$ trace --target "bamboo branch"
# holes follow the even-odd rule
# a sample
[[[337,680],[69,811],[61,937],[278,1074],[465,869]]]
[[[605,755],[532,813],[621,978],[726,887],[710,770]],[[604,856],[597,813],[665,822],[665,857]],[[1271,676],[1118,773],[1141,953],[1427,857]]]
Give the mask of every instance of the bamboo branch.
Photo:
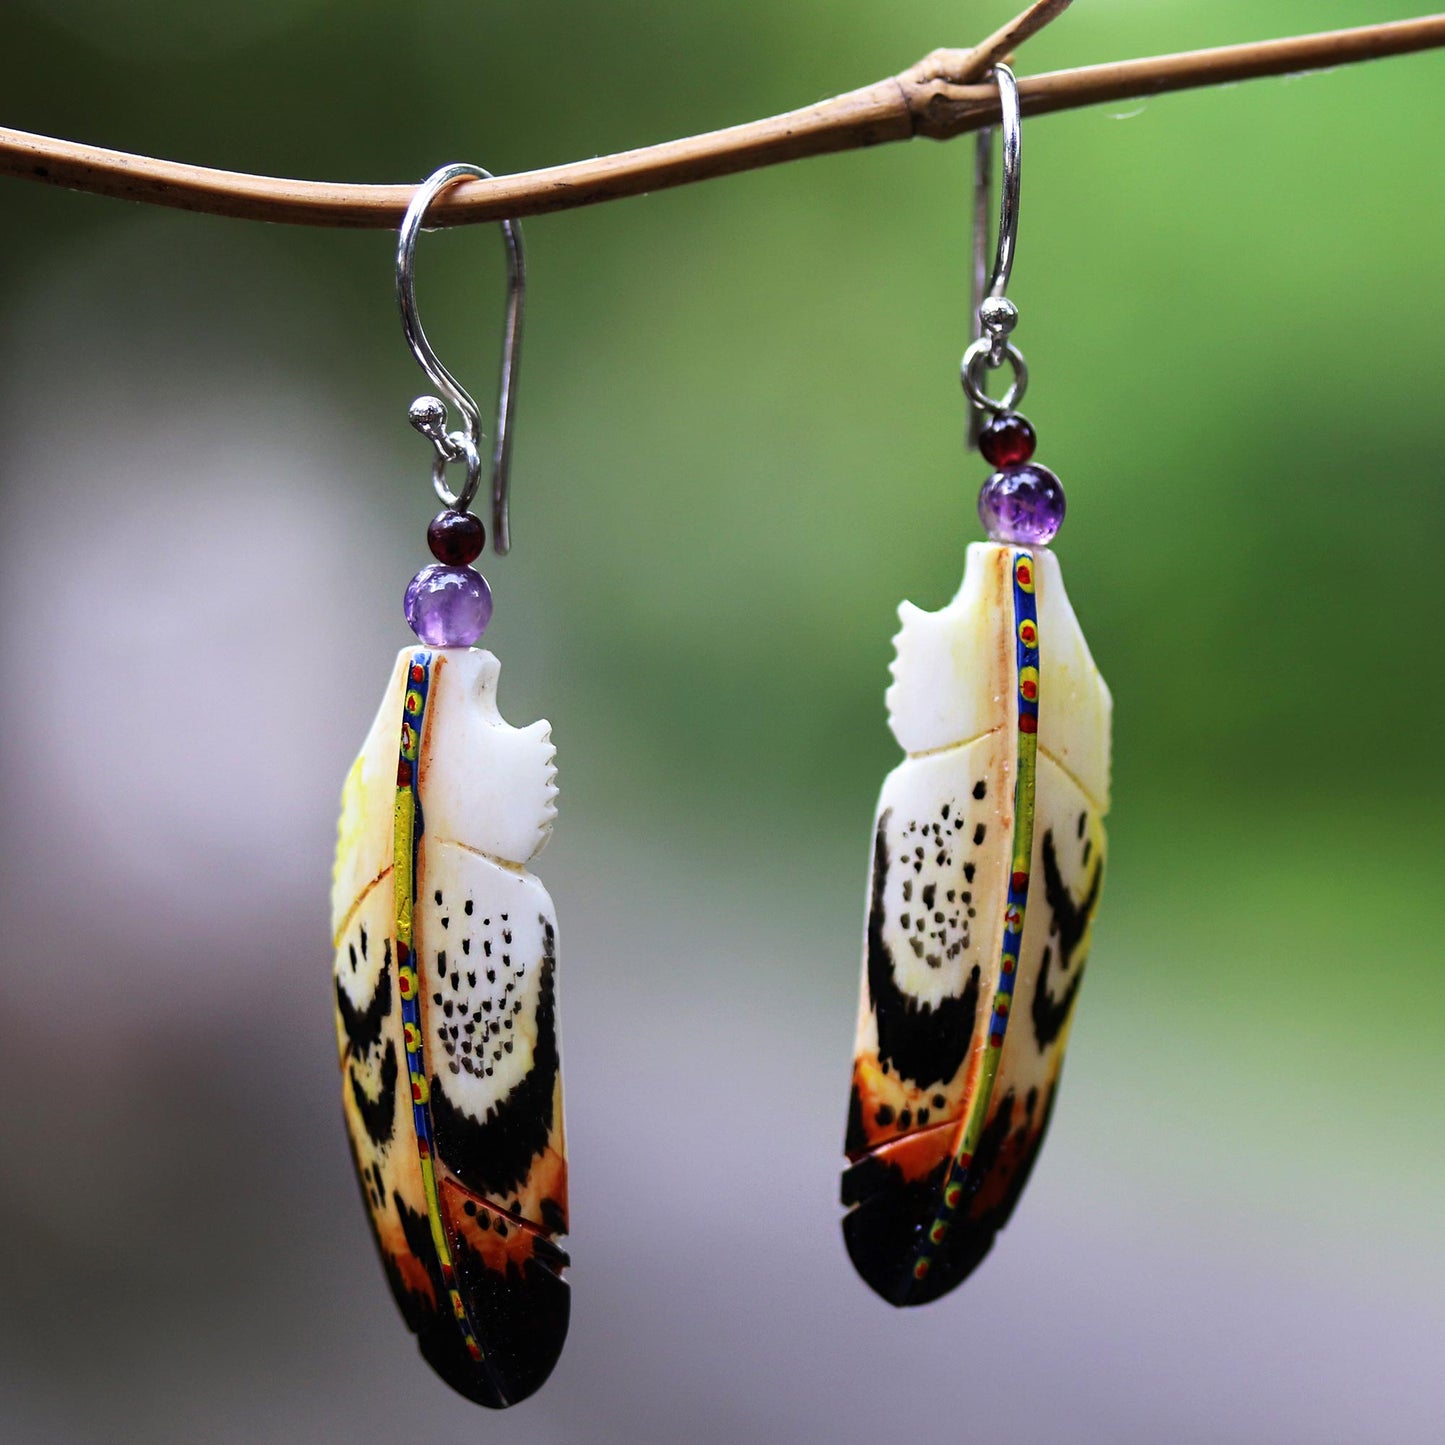
[[[899,76],[783,115],[672,142],[542,170],[459,184],[434,206],[428,223],[455,225],[564,210],[821,154],[923,136],[943,140],[978,129],[997,120],[997,94],[991,85],[969,84],[1012,47],[1063,11],[1069,0],[1040,0],[1002,30],[970,50],[939,50]],[[414,190],[410,185],[353,185],[252,176],[122,153],[0,128],[0,174],[121,199],[245,219],[339,227],[395,228]],[[1445,13],[1421,18],[1314,35],[1079,68],[1028,77],[1019,83],[1024,114],[1036,115],[1171,91],[1329,67],[1445,46]]]

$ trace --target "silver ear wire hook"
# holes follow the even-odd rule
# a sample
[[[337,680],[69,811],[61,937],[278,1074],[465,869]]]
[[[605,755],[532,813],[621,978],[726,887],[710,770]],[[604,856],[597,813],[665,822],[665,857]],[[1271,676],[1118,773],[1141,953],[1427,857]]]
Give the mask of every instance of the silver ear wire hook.
[[[1006,415],[1022,400],[1029,376],[1024,358],[1009,338],[1018,320],[1018,310],[1004,294],[1010,280],[1017,238],[1020,202],[1021,140],[1021,113],[1016,79],[1008,66],[1000,63],[992,69],[1000,94],[1003,167],[997,241],[991,274],[986,270],[988,215],[990,209],[993,126],[979,132],[975,143],[971,304],[970,321],[976,336],[961,359],[961,381],[971,404],[968,426],[968,446],[976,449],[983,413]],[[996,400],[984,392],[984,372],[1000,368],[1007,360],[1015,377],[1004,397]]]
[[[475,402],[435,354],[421,325],[415,294],[415,247],[427,211],[440,192],[464,178],[491,179],[491,172],[468,163],[454,163],[438,168],[416,191],[401,223],[396,260],[396,290],[406,339],[419,365],[438,391],[461,412],[466,430],[448,432],[446,402],[435,396],[418,396],[408,412],[413,426],[434,444],[433,485],[443,504],[465,512],[474,498],[480,481],[483,436],[480,412]],[[492,550],[500,555],[509,551],[508,502],[512,424],[521,345],[525,266],[520,224],[514,219],[499,222],[507,245],[507,295],[491,473]],[[467,480],[456,493],[445,484],[446,465],[464,461]]]

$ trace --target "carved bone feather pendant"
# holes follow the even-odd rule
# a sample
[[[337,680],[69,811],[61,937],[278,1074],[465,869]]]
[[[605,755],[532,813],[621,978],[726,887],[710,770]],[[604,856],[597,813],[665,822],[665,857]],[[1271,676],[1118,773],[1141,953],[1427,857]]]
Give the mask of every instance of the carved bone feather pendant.
[[[897,1306],[925,1303],[951,1290],[972,1272],[1012,1213],[1048,1124],[1102,880],[1109,789],[1111,701],[1070,607],[1055,556],[1045,547],[971,544],[962,585],[952,604],[933,614],[903,603],[888,703],[891,728],[907,756],[884,782],[876,819],[861,1001],[842,1191],[845,1241],[854,1265],[872,1289]]]
[[[496,712],[497,659],[485,650],[413,647],[401,651],[376,719],[345,785],[332,894],[337,1038],[343,1076],[343,1106],[358,1177],[388,1281],[425,1358],[450,1385],[482,1406],[503,1407],[527,1397],[545,1381],[560,1354],[569,1322],[568,1258],[555,1241],[567,1229],[567,1183],[555,998],[556,927],[551,899],[525,866],[543,848],[555,817],[554,752],[546,722],[513,729]]]

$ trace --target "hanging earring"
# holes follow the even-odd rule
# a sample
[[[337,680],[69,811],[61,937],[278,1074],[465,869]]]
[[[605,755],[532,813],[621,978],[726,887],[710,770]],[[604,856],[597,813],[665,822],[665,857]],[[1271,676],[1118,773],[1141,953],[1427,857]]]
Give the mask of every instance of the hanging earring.
[[[1054,473],[1031,462],[1035,432],[1016,408],[1028,383],[1024,359],[1010,339],[1019,313],[1006,296],[1018,221],[1020,121],[1015,77],[1001,64],[995,70],[1000,93],[1004,169],[997,252],[988,289],[981,286],[992,135],[979,136],[975,181],[975,311],[981,332],[962,358],[962,379],[982,453],[998,470],[984,483],[977,508],[990,541],[969,545],[963,582],[953,602],[934,614],[903,603],[887,704],[891,729],[907,756],[883,784],[876,818],[860,1012],[842,1188],[845,1246],[863,1279],[898,1307],[928,1302],[956,1287],[979,1264],[1016,1205],[1048,1123],[1102,879],[1109,786],[1111,701],[1072,612],[1050,543],[1064,517],[1064,493]],[[1014,380],[1000,401],[984,392],[985,374],[1008,363]]]
[[[434,444],[433,485],[446,507],[427,528],[434,564],[423,568],[405,590],[405,615],[420,642],[400,652],[371,731],[345,783],[332,894],[336,1007],[345,1117],[363,1195],[391,1289],[424,1357],[450,1385],[477,1403],[497,1409],[525,1398],[545,1381],[560,1354],[569,1320],[568,1258],[554,1240],[567,1229],[567,1180],[555,1007],[556,922],[550,896],[525,867],[543,848],[556,817],[554,751],[546,721],[515,730],[496,711],[497,658],[475,647],[493,611],[489,584],[469,565],[484,549],[485,527],[468,509],[480,482],[482,433],[478,406],[433,353],[418,318],[414,289],[414,249],[427,209],[440,192],[463,177],[487,177],[479,167],[456,163],[438,170],[419,188],[402,223],[396,263],[397,290],[407,341],[426,375],[462,414],[464,428],[448,432],[445,402],[425,395],[410,407],[411,423]],[[515,221],[501,222],[508,253],[508,300],[491,476],[493,549],[506,552],[508,470],[524,288],[522,237]],[[466,478],[454,493],[445,478],[454,464]]]

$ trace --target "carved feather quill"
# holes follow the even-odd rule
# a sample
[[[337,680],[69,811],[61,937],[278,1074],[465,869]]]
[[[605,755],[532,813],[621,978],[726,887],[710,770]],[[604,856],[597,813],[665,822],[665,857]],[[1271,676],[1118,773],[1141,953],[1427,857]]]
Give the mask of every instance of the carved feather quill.
[[[500,1408],[523,1399],[543,1384],[560,1354],[568,1326],[567,1256],[555,1241],[567,1229],[567,1180],[555,1003],[556,928],[551,899],[525,866],[543,847],[555,818],[553,753],[547,723],[514,730],[496,711],[497,660],[485,650],[410,648],[401,651],[375,722],[345,786],[333,888],[337,1037],[343,1075],[343,1107],[360,1184],[387,1278],[424,1357],[450,1385],[481,1405]]]
[[[980,543],[970,546],[964,580],[953,603],[934,614],[903,604],[888,702],[891,728],[908,757],[885,780],[876,816],[861,1001],[843,1179],[844,1237],[855,1267],[876,1293],[898,1306],[926,1303],[960,1284],[987,1253],[1022,1191],[1049,1120],[1102,880],[1109,785],[1110,695],[1095,669],[1050,550]]]

